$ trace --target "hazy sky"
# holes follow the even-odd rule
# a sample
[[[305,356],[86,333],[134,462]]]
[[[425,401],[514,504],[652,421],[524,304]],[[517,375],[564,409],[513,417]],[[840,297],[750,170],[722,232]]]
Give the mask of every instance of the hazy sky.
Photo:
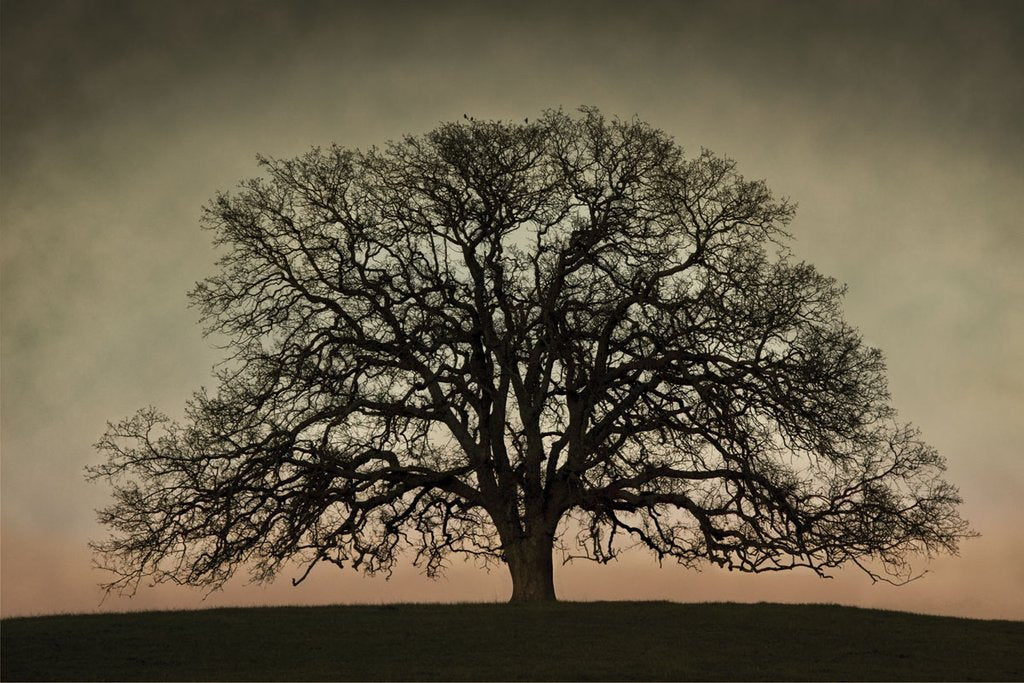
[[[1024,4],[979,2],[635,2],[466,3],[310,2],[112,2],[5,0],[2,5],[2,143],[0,408],[2,461],[2,614],[95,610],[101,598],[86,542],[103,534],[92,513],[110,496],[106,486],[84,482],[82,468],[99,460],[92,446],[110,421],[150,404],[177,415],[194,388],[211,383],[210,367],[220,356],[203,338],[184,292],[212,271],[216,255],[198,224],[199,208],[215,194],[256,173],[255,153],[291,157],[319,144],[365,147],[462,117],[523,119],[549,107],[595,105],[608,114],[635,115],[668,132],[691,153],[707,146],[799,204],[792,247],[796,255],[849,285],[846,317],[887,357],[894,404],[948,458],[949,476],[967,499],[963,512],[983,537],[965,542],[961,557],[936,561],[925,578],[902,588],[874,584],[854,570],[826,582],[806,573],[750,577],[710,569],[697,573],[636,556],[606,567],[578,564],[556,570],[556,589],[564,599],[629,599],[822,601],[970,616],[1024,618],[1024,184]],[[304,586],[251,587],[238,580],[203,602],[201,592],[180,588],[144,589],[132,600],[109,598],[102,609],[268,603],[507,599],[507,573],[456,566],[442,582],[431,582],[405,567],[389,582],[321,567]]]

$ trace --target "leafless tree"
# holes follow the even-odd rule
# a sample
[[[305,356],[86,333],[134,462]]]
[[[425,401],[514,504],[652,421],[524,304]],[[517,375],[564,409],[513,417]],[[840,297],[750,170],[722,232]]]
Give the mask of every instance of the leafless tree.
[[[954,551],[969,531],[957,512],[958,491],[942,479],[943,460],[889,407],[882,356],[841,319],[842,286],[788,255],[785,229],[794,207],[737,173],[733,162],[704,151],[689,159],[668,135],[640,121],[611,120],[586,107],[577,114],[549,110],[537,121],[518,123],[465,120],[364,153],[333,147],[290,160],[260,159],[266,175],[212,201],[204,217],[223,253],[219,271],[189,294],[207,324],[234,352],[219,369],[217,393],[197,392],[179,424],[148,408],[110,427],[98,446],[107,456],[89,475],[114,482],[114,503],[99,514],[113,534],[93,546],[116,578],[106,587],[132,591],[142,577],[217,588],[241,566],[266,581],[292,560],[305,563],[299,582],[321,561],[388,573],[404,551],[431,576],[443,570],[450,552],[508,564],[515,601],[554,600],[553,551],[604,562],[636,543],[688,566],[705,561],[750,573],[806,566],[819,574],[849,562],[877,579],[907,580],[912,555]]]

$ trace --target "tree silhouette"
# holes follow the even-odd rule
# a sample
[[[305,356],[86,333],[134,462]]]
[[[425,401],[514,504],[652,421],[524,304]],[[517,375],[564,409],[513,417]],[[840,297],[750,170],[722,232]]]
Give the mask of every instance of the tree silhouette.
[[[853,562],[876,579],[907,581],[911,555],[955,550],[968,529],[957,513],[958,491],[942,479],[943,460],[889,407],[882,356],[841,318],[842,286],[787,255],[784,230],[794,208],[708,150],[688,159],[670,137],[640,121],[611,120],[586,107],[574,115],[554,110],[523,124],[467,119],[365,153],[333,147],[290,160],[260,159],[267,174],[211,201],[203,219],[222,251],[218,272],[190,292],[210,332],[226,338],[233,353],[219,371],[217,393],[197,392],[181,425],[148,408],[110,427],[98,446],[108,457],[89,474],[113,481],[115,501],[99,515],[114,533],[94,546],[116,577],[106,588],[133,591],[141,578],[217,587],[244,565],[257,581],[272,578],[288,561],[304,561],[303,580],[320,561],[388,573],[404,551],[431,576],[443,570],[450,552],[508,564],[515,600],[553,600],[553,551],[604,562],[636,543],[688,566],[704,561],[750,573],[806,566],[818,573]]]

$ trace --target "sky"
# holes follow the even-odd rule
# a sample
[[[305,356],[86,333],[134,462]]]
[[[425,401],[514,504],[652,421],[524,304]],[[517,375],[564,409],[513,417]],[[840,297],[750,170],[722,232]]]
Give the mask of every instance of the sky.
[[[111,490],[83,478],[106,424],[149,404],[177,416],[193,391],[212,382],[211,367],[222,355],[205,339],[184,293],[215,270],[216,253],[198,222],[201,207],[217,193],[257,174],[256,153],[287,158],[332,143],[361,149],[463,117],[520,119],[553,107],[598,106],[606,115],[636,116],[669,133],[691,155],[704,147],[736,160],[740,171],[798,203],[791,246],[794,255],[848,285],[845,313],[869,344],[885,351],[894,406],[948,459],[948,476],[966,499],[961,512],[982,536],[964,542],[960,554],[919,565],[929,573],[902,588],[873,583],[858,571],[843,570],[827,581],[807,572],[749,576],[709,568],[699,573],[633,553],[607,567],[579,562],[556,569],[556,589],[561,599],[824,602],[974,617],[1024,619],[1024,247],[1024,6],[1010,2],[439,2],[141,2],[4,0],[0,8],[0,393],[0,613],[4,615],[265,604],[507,600],[511,588],[506,572],[457,563],[437,582],[404,565],[390,580],[324,567],[295,589],[287,573],[272,585],[248,585],[243,577],[213,595],[183,586],[142,587],[134,597],[103,596],[87,543],[106,535],[94,519]]]

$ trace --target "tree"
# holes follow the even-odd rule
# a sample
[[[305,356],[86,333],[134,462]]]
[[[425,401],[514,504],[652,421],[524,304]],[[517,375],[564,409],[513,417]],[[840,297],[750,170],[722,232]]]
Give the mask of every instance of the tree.
[[[189,294],[212,333],[227,339],[233,355],[217,372],[218,391],[196,393],[179,424],[150,408],[110,427],[98,445],[108,458],[90,474],[114,482],[114,503],[99,514],[114,533],[95,547],[116,576],[107,589],[133,590],[142,577],[217,588],[243,565],[257,581],[272,578],[288,561],[304,561],[303,580],[320,561],[388,573],[404,551],[431,576],[442,570],[450,552],[508,564],[515,601],[553,600],[553,550],[604,562],[635,543],[688,566],[704,561],[750,573],[806,566],[819,574],[851,562],[876,579],[906,581],[914,554],[954,551],[969,531],[957,512],[958,492],[941,478],[943,460],[889,407],[882,356],[841,319],[842,286],[790,257],[784,242],[793,206],[737,173],[733,162],[706,151],[688,159],[670,137],[640,121],[609,120],[585,107],[578,115],[551,110],[532,123],[462,121],[364,153],[333,147],[290,160],[260,159],[267,174],[211,201],[203,219],[222,251],[218,272]]]

